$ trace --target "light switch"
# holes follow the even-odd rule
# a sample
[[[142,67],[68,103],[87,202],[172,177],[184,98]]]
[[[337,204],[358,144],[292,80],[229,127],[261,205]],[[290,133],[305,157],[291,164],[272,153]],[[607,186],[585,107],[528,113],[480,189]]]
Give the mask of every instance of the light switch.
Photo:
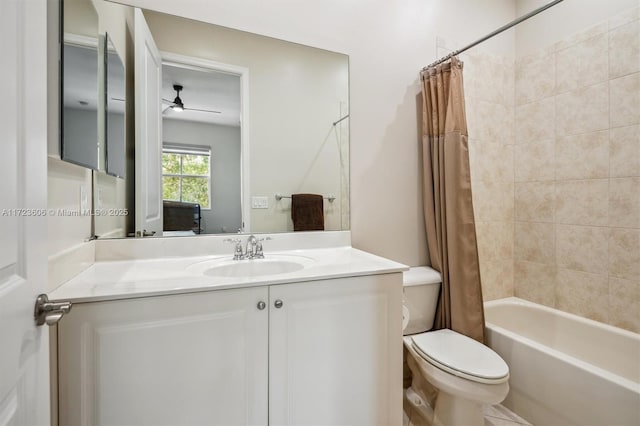
[[[268,197],[264,196],[253,196],[252,199],[251,205],[252,209],[267,209],[269,208],[268,203]]]

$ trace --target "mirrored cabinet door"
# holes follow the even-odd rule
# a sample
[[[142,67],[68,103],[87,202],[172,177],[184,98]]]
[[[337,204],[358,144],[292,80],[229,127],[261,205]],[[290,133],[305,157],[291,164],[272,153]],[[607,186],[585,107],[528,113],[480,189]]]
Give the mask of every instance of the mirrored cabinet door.
[[[126,169],[125,156],[125,108],[126,104],[125,93],[125,67],[108,34],[105,37],[106,42],[105,57],[105,85],[106,99],[105,130],[106,152],[105,165],[107,174],[121,178],[125,178]]]
[[[61,158],[66,161],[96,170],[99,164],[98,135],[99,89],[98,16],[91,0],[65,0],[61,2],[62,12],[62,27],[61,94]]]

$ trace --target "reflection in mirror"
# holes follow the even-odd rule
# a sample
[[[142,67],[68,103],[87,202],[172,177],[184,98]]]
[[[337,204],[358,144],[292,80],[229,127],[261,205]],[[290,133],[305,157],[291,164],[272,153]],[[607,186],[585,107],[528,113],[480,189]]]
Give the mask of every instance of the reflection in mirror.
[[[162,69],[163,81],[162,87],[163,107],[162,111],[163,135],[162,185],[163,193],[163,236],[215,233],[236,232],[242,227],[241,194],[241,131],[240,127],[241,83],[238,75],[190,65],[164,62]]]
[[[106,124],[105,128],[106,134],[106,156],[105,160],[107,173],[115,177],[124,178],[126,169],[125,156],[125,70],[124,65],[108,34],[104,37],[106,38],[105,61],[106,81],[105,85],[106,93]]]
[[[98,17],[91,0],[66,0],[60,4],[63,9],[63,37],[61,81],[62,88],[61,147],[61,158],[66,161],[93,169],[98,168],[98,68]]]
[[[349,126],[348,59],[345,55],[152,11],[144,10],[143,15],[162,58],[162,84],[158,109],[162,122],[162,137],[157,142],[164,154],[157,167],[161,175],[147,177],[162,182],[163,228],[156,235],[187,235],[211,233],[262,232],[291,232],[294,228],[291,216],[292,194],[302,193],[317,194],[325,197],[322,203],[324,230],[349,230]],[[150,199],[136,187],[135,201],[149,204]],[[127,204],[129,214],[139,217],[133,204]],[[136,223],[136,231],[150,230],[142,225]],[[128,170],[126,180],[134,179],[133,171]],[[136,115],[136,127],[145,125]],[[136,147],[136,157],[144,154]],[[145,82],[135,81],[136,88]],[[96,217],[96,223],[106,218]]]

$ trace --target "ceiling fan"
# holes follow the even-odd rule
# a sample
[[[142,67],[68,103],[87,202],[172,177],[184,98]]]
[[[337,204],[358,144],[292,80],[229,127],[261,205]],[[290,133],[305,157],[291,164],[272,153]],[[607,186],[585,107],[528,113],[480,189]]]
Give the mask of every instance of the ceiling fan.
[[[183,86],[178,84],[174,84],[173,88],[176,92],[176,96],[173,101],[163,98],[163,101],[170,104],[168,107],[163,110],[163,114],[170,109],[178,112],[187,111],[195,111],[211,113],[220,114],[221,112],[219,111],[203,109],[191,108],[187,108],[180,97],[180,93],[183,89]]]

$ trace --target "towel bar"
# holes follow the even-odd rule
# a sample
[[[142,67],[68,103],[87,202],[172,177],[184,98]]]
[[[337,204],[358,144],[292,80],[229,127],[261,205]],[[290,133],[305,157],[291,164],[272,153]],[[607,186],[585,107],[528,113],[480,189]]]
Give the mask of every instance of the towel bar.
[[[324,197],[323,198],[327,200],[331,203],[333,203],[334,202],[336,198],[334,195],[330,194],[328,196]],[[279,201],[284,198],[291,198],[291,196],[286,196],[276,193],[275,196],[276,201]]]

